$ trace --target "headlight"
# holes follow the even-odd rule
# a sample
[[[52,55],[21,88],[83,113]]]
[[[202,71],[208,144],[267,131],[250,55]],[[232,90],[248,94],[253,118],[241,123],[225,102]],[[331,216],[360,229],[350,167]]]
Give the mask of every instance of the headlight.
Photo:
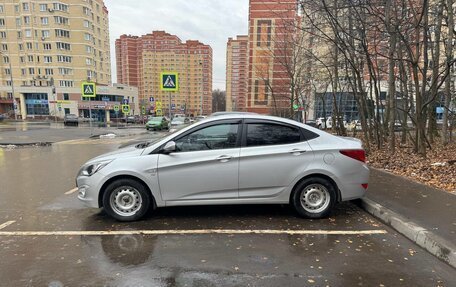
[[[113,160],[105,160],[107,161],[102,161],[98,162],[83,166],[80,171],[79,174],[80,175],[86,176],[90,176],[92,175],[104,167],[112,161]]]

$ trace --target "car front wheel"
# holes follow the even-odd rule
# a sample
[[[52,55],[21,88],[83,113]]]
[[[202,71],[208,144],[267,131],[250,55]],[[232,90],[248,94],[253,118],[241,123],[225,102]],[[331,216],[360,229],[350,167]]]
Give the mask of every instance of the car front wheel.
[[[316,177],[312,177],[304,180],[297,185],[294,192],[291,200],[294,207],[298,214],[303,217],[316,219],[319,218],[323,218],[329,215],[336,203],[336,190],[333,184],[324,178]]]
[[[151,205],[152,199],[150,194],[142,183],[132,179],[120,179],[114,181],[108,185],[103,195],[103,206],[107,214],[119,221],[133,221],[138,220],[146,214]]]

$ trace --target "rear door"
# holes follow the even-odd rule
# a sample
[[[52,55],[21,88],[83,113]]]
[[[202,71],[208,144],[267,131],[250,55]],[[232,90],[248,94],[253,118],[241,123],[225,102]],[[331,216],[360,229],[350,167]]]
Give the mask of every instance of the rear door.
[[[246,119],[244,123],[243,134],[243,140],[240,154],[239,173],[239,198],[260,198],[275,197],[287,188],[307,167],[314,156],[309,144],[305,140],[300,127],[280,122],[265,120]]]

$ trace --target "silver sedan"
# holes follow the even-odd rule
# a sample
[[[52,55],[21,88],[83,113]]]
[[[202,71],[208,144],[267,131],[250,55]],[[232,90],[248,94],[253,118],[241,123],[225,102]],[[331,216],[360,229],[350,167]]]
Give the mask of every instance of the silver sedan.
[[[291,204],[298,214],[307,218],[327,217],[337,202],[363,197],[368,186],[369,170],[365,162],[365,153],[359,140],[334,136],[322,131],[294,121],[281,118],[251,114],[235,114],[206,118],[155,142],[147,142],[96,157],[82,166],[77,176],[78,198],[89,207],[102,208],[111,216],[120,221],[133,221],[142,218],[149,209],[170,206],[232,204]]]

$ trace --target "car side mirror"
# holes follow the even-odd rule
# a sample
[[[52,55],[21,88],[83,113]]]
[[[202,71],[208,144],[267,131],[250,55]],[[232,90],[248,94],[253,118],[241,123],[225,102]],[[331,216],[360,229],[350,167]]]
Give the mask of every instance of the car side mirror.
[[[170,141],[167,143],[166,144],[162,150],[162,153],[165,154],[169,154],[176,151],[176,143],[174,141]]]

